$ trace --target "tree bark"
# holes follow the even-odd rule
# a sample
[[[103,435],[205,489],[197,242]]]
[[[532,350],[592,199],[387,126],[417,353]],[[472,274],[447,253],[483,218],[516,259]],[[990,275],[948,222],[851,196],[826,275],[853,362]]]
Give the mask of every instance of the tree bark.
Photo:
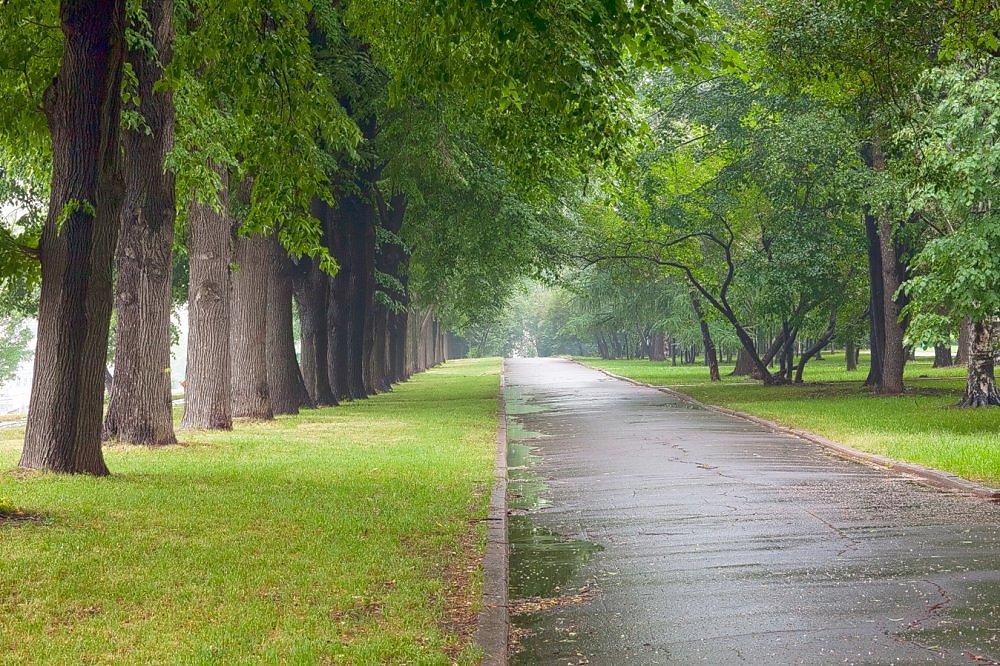
[[[859,350],[857,346],[853,341],[848,341],[845,346],[845,354],[846,370],[849,371],[857,371]]]
[[[665,333],[662,331],[657,331],[652,334],[652,341],[650,347],[650,361],[657,362],[662,362],[666,360],[665,339]]]
[[[710,381],[721,381],[716,347],[711,335],[708,323],[705,317],[701,303],[696,293],[693,289],[689,292],[693,309],[698,319],[701,332],[706,363],[709,367]]]
[[[381,381],[386,387],[405,378],[399,359],[399,346],[398,341],[401,331],[405,331],[405,308],[408,303],[405,292],[405,274],[406,250],[398,239],[405,216],[407,198],[401,193],[393,193],[387,202],[377,184],[374,191],[378,205],[381,224],[388,234],[386,239],[379,244],[378,253],[376,257],[376,268],[389,278],[394,278],[399,285],[383,287],[384,296],[391,304],[377,304],[377,315],[384,316],[384,341],[378,342],[385,357],[381,364],[384,375]]]
[[[64,0],[60,5],[61,28],[64,36],[63,55],[58,74],[44,93],[43,106],[51,138],[52,166],[50,205],[39,247],[42,277],[38,332],[31,397],[20,467],[67,473],[109,474],[100,449],[105,368],[112,301],[112,257],[120,224],[123,193],[120,154],[121,77],[126,46],[124,36],[125,0]]]
[[[938,368],[951,367],[953,364],[951,354],[951,349],[949,345],[939,345],[934,346],[935,354],[935,359],[933,365],[934,368]]]
[[[292,308],[293,292],[293,268],[292,261],[276,237],[272,235],[270,243],[270,275],[267,302],[267,334],[266,343],[267,381],[273,414],[297,414],[300,407],[315,407],[306,389],[295,351]]]
[[[881,382],[876,385],[876,392],[885,395],[894,395],[903,392],[903,375],[906,357],[903,342],[903,327],[899,320],[900,308],[894,297],[901,283],[896,268],[898,258],[895,244],[892,237],[895,224],[889,215],[884,214],[879,217],[879,239],[882,263],[884,330],[884,347],[882,351],[882,363]]]
[[[269,237],[237,235],[234,241],[234,261],[236,269],[231,278],[232,292],[232,312],[230,326],[232,417],[256,420],[274,419],[267,376],[267,300],[272,241]]]
[[[729,376],[750,376],[752,372],[754,365],[749,353],[742,347],[738,351],[735,366]]]
[[[870,364],[869,373],[864,383],[865,386],[876,387],[882,384],[883,351],[885,347],[885,338],[884,287],[882,275],[882,255],[876,218],[866,209],[864,216],[870,285],[870,302],[869,306],[870,326]]]
[[[968,369],[966,391],[959,403],[959,407],[985,407],[1000,406],[1000,392],[998,392],[995,380],[994,368],[996,349],[996,334],[994,322],[973,322],[967,364]]]
[[[139,107],[135,109],[143,118],[146,128],[126,130],[123,137],[125,161],[125,197],[116,256],[117,263],[115,373],[104,425],[104,437],[138,445],[165,445],[175,443],[171,397],[170,358],[170,320],[175,212],[174,175],[163,166],[165,158],[173,143],[174,119],[172,95],[169,89],[154,90],[154,86],[163,78],[163,67],[170,61],[173,36],[172,24],[173,0],[143,0],[143,10],[152,28],[154,54],[140,48],[129,51],[128,59],[138,82]]]
[[[228,179],[224,169],[219,169],[222,184],[219,213],[210,205],[192,201],[188,207],[189,230],[189,326],[185,387],[185,407],[181,429],[216,429],[227,430],[232,428],[231,395],[230,312],[230,260],[232,253],[232,221],[228,211]]]
[[[964,317],[961,322],[959,331],[958,346],[954,362],[955,365],[966,365],[968,361],[969,350],[971,345],[973,324],[969,318]]]
[[[329,345],[330,337],[327,308],[329,298],[330,278],[317,267],[314,262],[308,259],[303,259],[294,279],[294,294],[299,313],[301,333],[301,367],[304,383],[312,402],[318,406],[332,406],[338,404],[331,385],[331,377],[328,369]]]

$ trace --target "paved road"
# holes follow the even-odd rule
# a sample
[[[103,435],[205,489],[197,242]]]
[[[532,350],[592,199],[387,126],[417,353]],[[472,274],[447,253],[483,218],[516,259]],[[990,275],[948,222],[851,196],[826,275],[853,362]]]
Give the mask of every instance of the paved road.
[[[1000,655],[1000,506],[933,490],[905,478],[834,457],[816,445],[769,432],[747,422],[688,406],[660,392],[627,384],[561,359],[508,360],[508,394],[517,422],[545,436],[529,442],[539,460],[533,469],[545,479],[548,504],[530,516],[535,534],[560,534],[566,545],[594,543],[603,550],[584,549],[583,564],[565,576],[557,593],[582,599],[514,620],[535,630],[514,663],[547,664],[740,664],[922,664],[997,664]],[[548,569],[532,566],[532,557],[544,558],[546,553],[512,532],[514,580]]]

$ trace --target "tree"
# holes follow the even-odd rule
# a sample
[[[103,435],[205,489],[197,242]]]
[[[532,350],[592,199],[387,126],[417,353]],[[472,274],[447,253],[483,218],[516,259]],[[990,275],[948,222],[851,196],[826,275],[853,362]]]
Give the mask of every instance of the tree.
[[[173,144],[174,116],[172,93],[163,83],[163,67],[170,62],[173,37],[173,0],[144,0],[139,17],[133,17],[130,28],[137,35],[126,56],[133,88],[126,116],[127,120],[123,137],[125,198],[122,212],[121,231],[116,252],[116,282],[115,371],[104,426],[104,436],[133,444],[162,445],[175,443],[170,378],[170,321],[172,274],[172,256],[176,209],[173,173],[165,168],[166,157]]]
[[[900,140],[915,151],[918,159],[911,173],[913,207],[929,218],[933,236],[911,262],[914,275],[902,288],[913,299],[906,311],[913,316],[911,337],[915,341],[937,344],[949,342],[957,318],[968,318],[972,323],[967,359],[967,387],[960,406],[981,407],[1000,405],[1000,397],[993,374],[997,341],[996,321],[1000,315],[1000,260],[995,249],[1000,246],[1000,219],[993,203],[999,195],[1000,155],[996,110],[1000,101],[1000,79],[993,56],[962,56],[953,63],[927,72],[920,90],[917,124],[900,133]]]
[[[814,3],[800,3],[793,0],[758,0],[742,23],[741,36],[749,48],[748,59],[754,77],[788,89],[795,95],[807,95],[837,109],[850,121],[866,163],[874,176],[864,216],[869,261],[872,366],[867,381],[878,393],[891,394],[902,392],[904,359],[902,309],[906,306],[897,287],[906,280],[906,261],[910,252],[901,229],[910,219],[901,212],[906,206],[886,184],[891,136],[907,122],[905,104],[900,103],[922,73],[932,63],[940,47],[947,18],[946,6],[933,2],[861,2],[857,0],[824,0]]]
[[[103,388],[112,294],[111,264],[120,218],[123,190],[120,157],[121,78],[125,51],[125,0],[64,0],[60,5],[60,21],[65,43],[58,74],[46,90],[43,105],[51,140],[52,170],[50,206],[39,248],[42,265],[41,299],[33,387],[20,466],[62,472],[108,474],[100,449]]]

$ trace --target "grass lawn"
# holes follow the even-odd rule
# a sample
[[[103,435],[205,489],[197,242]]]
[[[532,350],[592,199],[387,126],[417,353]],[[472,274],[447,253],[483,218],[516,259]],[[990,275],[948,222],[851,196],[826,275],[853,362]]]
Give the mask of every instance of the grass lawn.
[[[807,365],[803,385],[766,387],[743,378],[725,377],[722,383],[711,384],[704,366],[671,366],[669,362],[603,360],[593,358],[579,359],[587,364],[651,384],[671,387],[703,402],[749,413],[794,427],[811,431],[859,449],[952,472],[964,477],[1000,487],[1000,409],[958,409],[954,407],[965,388],[965,368],[933,369],[931,358],[908,362],[906,370],[907,393],[898,397],[877,397],[862,385],[868,369],[868,358],[862,357],[859,370],[848,373],[844,368],[843,354],[835,354]],[[722,366],[724,376],[733,368]]]
[[[181,663],[185,664],[476,663],[478,654],[469,641],[479,602],[481,552],[495,449],[499,361],[452,361],[372,399],[259,424],[240,425],[233,433],[180,433],[182,445],[157,450],[116,446],[105,449],[113,476],[105,479],[12,473],[0,474],[0,495],[20,508],[44,516],[43,523],[0,524],[0,663]],[[0,431],[0,468],[16,465],[23,429]]]

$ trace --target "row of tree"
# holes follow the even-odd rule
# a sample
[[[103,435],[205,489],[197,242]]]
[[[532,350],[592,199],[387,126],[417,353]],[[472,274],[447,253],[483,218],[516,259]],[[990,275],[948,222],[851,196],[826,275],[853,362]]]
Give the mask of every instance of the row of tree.
[[[102,435],[126,442],[158,445],[174,441],[168,375],[172,304],[186,302],[189,320],[184,427],[230,428],[234,418],[269,418],[276,413],[368,396],[445,357],[444,323],[459,328],[500,308],[520,278],[550,268],[573,222],[563,202],[595,164],[619,162],[638,131],[627,101],[634,91],[633,66],[680,62],[707,50],[696,37],[711,21],[705,7],[598,2],[479,5],[462,2],[203,2],[199,0],[10,0],[0,13],[0,86],[6,102],[0,116],[0,195],[25,213],[2,233],[4,293],[39,315],[35,373],[21,466],[65,472],[107,473],[100,446]],[[112,310],[114,314],[114,373],[106,417],[103,413],[103,389]],[[295,354],[294,317],[300,317],[301,358]]]
[[[636,152],[636,167],[619,174],[577,209],[585,239],[575,255],[590,284],[646,285],[638,300],[654,309],[661,296],[695,294],[687,315],[706,324],[706,349],[713,326],[736,338],[754,376],[767,383],[795,380],[805,363],[832,340],[850,347],[869,346],[872,360],[867,383],[882,395],[903,392],[903,367],[913,345],[935,345],[942,358],[956,337],[967,360],[968,380],[962,406],[1000,405],[992,369],[997,346],[995,323],[1000,313],[1000,224],[993,206],[1000,177],[996,115],[1000,78],[996,65],[998,9],[991,3],[757,0],[719,8],[716,59],[682,71],[645,73],[641,105],[652,138]],[[806,337],[809,343],[794,364],[794,351]]]

